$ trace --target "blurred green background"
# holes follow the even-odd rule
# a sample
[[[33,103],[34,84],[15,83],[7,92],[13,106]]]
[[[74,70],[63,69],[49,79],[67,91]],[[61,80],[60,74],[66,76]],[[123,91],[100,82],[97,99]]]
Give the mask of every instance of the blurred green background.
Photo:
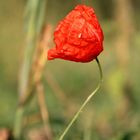
[[[72,139],[77,140],[140,140],[140,80],[139,71],[140,73],[140,20],[139,16],[140,8],[140,0],[85,0],[86,5],[93,6],[98,17],[104,33],[104,50],[99,57],[102,65],[104,76],[104,81],[101,90],[95,95],[93,100],[88,105],[67,135],[65,139],[70,140]],[[49,61],[45,68],[43,76],[43,82],[45,89],[46,102],[50,118],[50,124],[54,137],[58,137],[74,114],[74,113],[80,106],[84,100],[95,88],[99,78],[97,65],[95,61],[85,64],[59,60]],[[12,128],[13,126],[16,108],[18,101],[18,86],[19,76],[23,59],[25,44],[26,33],[25,32],[25,21],[24,16],[25,12],[26,0],[1,0],[0,3],[0,128]],[[46,24],[51,24],[54,28],[60,19],[61,19],[81,1],[79,0],[48,0],[47,5],[45,19]],[[61,94],[65,96],[65,100],[61,100],[61,96],[46,79],[46,73],[51,76]],[[32,103],[25,113],[28,115],[37,114],[39,110],[38,105]],[[41,123],[38,120],[30,124],[35,128]],[[25,131],[27,134],[30,129],[26,125]]]

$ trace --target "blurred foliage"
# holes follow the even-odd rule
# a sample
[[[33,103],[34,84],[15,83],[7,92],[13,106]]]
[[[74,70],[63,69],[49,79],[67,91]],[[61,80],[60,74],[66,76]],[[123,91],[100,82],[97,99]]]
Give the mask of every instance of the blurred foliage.
[[[101,90],[94,98],[94,99],[88,106],[74,125],[68,134],[65,139],[69,140],[73,139],[78,140],[88,140],[92,139],[97,140],[140,140],[140,95],[139,97],[140,90],[140,85],[139,87],[140,80],[139,76],[140,66],[139,64],[140,60],[139,54],[140,50],[140,26],[140,20],[139,16],[140,8],[140,1],[138,0],[131,1],[133,13],[132,16],[134,32],[128,48],[129,50],[129,61],[126,68],[124,70],[118,61],[115,44],[118,30],[120,25],[116,23],[114,11],[114,1],[108,0],[99,0],[94,1],[90,0],[84,2],[87,4],[93,6],[101,22],[100,22],[104,31],[105,36],[104,47],[104,51],[100,56],[104,74],[104,82]],[[25,46],[24,18],[23,18],[26,1],[24,0],[9,0],[0,2],[0,77],[0,127],[7,127],[12,128],[16,106],[17,105],[18,81],[19,72],[21,68],[22,57]],[[52,127],[53,133],[57,138],[72,117],[74,113],[79,107],[87,96],[95,87],[98,81],[98,69],[94,61],[90,63],[85,64],[70,62],[66,62],[62,60],[48,61],[45,71],[49,70],[67,97],[65,103],[58,99],[56,94],[52,88],[51,88],[46,80],[45,75],[43,78],[43,84],[45,85],[46,101],[50,117],[50,123]],[[77,4],[82,2],[79,0],[75,1],[63,0],[49,0],[47,5],[46,18],[46,22],[51,24],[54,26]],[[39,112],[39,108],[35,103],[36,97],[26,110],[27,116],[35,116]],[[40,127],[40,122],[36,116],[32,123],[27,126],[25,132],[26,134],[32,128]],[[70,101],[70,106],[66,104]]]

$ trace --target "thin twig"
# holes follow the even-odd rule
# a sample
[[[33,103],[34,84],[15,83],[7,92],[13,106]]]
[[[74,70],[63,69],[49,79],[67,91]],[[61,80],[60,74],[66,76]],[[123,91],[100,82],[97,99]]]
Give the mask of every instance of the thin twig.
[[[36,90],[37,90],[38,103],[40,108],[40,112],[44,125],[45,130],[47,137],[48,140],[51,140],[52,139],[52,135],[51,130],[49,126],[49,116],[46,104],[45,103],[44,87],[43,86],[41,82],[41,80],[43,72],[45,66],[47,61],[46,56],[48,48],[47,46],[48,46],[50,38],[52,31],[52,26],[49,25],[45,27],[42,37],[37,48],[36,49],[35,53],[33,66],[32,73],[34,74],[33,77],[34,82]]]
[[[39,82],[36,87],[37,88],[37,92],[38,102],[40,110],[41,116],[42,119],[44,124],[44,128],[47,138],[47,140],[52,140],[52,134],[49,124],[49,115],[47,107],[45,101],[44,88],[41,82]]]

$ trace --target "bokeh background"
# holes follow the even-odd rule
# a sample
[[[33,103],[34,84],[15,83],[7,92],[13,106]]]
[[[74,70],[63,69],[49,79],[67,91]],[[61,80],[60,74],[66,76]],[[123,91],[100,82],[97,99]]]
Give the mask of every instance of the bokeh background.
[[[140,68],[140,19],[139,15],[140,11],[140,0],[86,0],[82,3],[95,7],[94,8],[97,16],[104,32],[104,50],[99,57],[103,69],[104,77],[104,81],[101,90],[95,95],[93,100],[89,103],[76,122],[70,130],[65,139],[70,140],[122,140],[140,140],[140,74],[139,76]],[[19,98],[18,99],[20,85],[22,82],[20,77],[24,77],[24,72],[22,73],[24,62],[31,61],[32,55],[28,57],[25,54],[27,46],[29,47],[28,40],[28,29],[37,30],[34,21],[41,21],[41,19],[36,19],[32,22],[30,22],[30,6],[32,7],[36,0],[1,0],[0,3],[0,129],[4,128],[12,130],[14,125],[15,114]],[[85,99],[95,88],[99,80],[98,68],[95,61],[85,64],[72,62],[61,60],[48,61],[44,69],[41,81],[44,88],[45,98],[49,119],[49,127],[52,133],[54,139],[60,135],[68,123]],[[43,26],[48,24],[51,29],[50,32],[49,42],[47,47],[53,47],[53,31],[60,19],[61,19],[78,4],[82,2],[79,0],[48,0],[45,4],[45,10]],[[24,126],[22,132],[24,139],[37,139],[44,140],[43,126],[40,115],[39,106],[37,103],[37,95],[32,95],[34,97],[31,102],[27,104],[23,118]],[[30,3],[28,7],[26,3]]]

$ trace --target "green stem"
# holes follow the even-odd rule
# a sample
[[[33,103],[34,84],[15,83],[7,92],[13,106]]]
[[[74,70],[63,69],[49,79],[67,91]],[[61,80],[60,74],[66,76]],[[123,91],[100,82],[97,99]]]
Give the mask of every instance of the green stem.
[[[22,123],[23,113],[24,111],[22,107],[19,107],[16,112],[16,117],[15,115],[16,118],[13,132],[15,134],[13,134],[15,139],[18,140],[20,137],[21,132],[22,128]]]
[[[95,90],[89,95],[80,108],[73,118],[64,131],[60,137],[59,140],[63,140],[64,137],[70,128],[76,120],[80,114],[83,110],[84,108],[94,95],[100,88],[101,86],[101,84],[103,80],[103,74],[101,66],[99,61],[97,57],[96,59],[96,63],[97,62],[100,74],[100,81],[97,86]]]
[[[19,105],[17,108],[17,110],[15,116],[15,121],[13,130],[13,134],[16,139],[20,139],[22,130],[23,115],[25,107],[25,106],[29,100],[30,98],[34,98],[32,94],[35,88],[34,81],[34,75],[32,76],[33,73],[31,73],[33,68],[32,62],[34,54],[35,46],[36,48],[36,43],[38,39],[42,29],[44,22],[45,13],[46,8],[47,0],[28,0],[27,3],[25,14],[26,34],[26,46],[24,54],[22,67],[19,82]]]

